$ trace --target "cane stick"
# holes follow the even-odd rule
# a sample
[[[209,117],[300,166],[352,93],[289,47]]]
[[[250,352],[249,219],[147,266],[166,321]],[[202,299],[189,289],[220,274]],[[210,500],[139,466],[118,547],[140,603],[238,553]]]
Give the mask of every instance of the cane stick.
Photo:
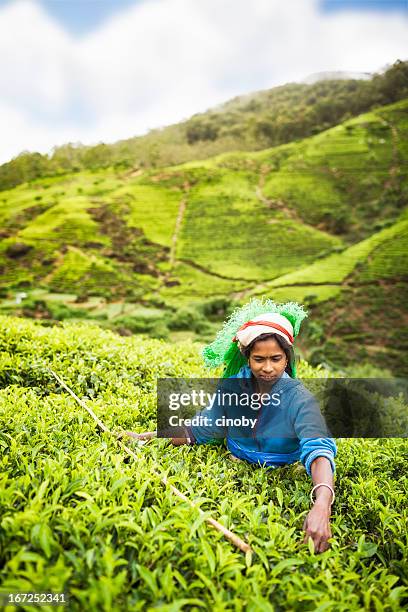
[[[48,369],[58,382],[77,402],[81,406],[86,410],[104,432],[108,433],[116,437],[118,444],[131,456],[137,460],[138,458],[134,451],[124,444],[120,439],[123,434],[116,435],[99,419],[92,409],[88,407],[86,403],[78,397],[70,387],[50,368]],[[252,552],[251,546],[223,525],[216,520],[210,517],[206,517],[205,520],[216,529],[220,532],[237,547],[243,552],[248,553]],[[203,510],[172,484],[164,477],[154,470],[151,472],[157,477],[164,486],[169,488],[176,496],[189,504],[193,508],[199,511],[200,514],[205,514]]]

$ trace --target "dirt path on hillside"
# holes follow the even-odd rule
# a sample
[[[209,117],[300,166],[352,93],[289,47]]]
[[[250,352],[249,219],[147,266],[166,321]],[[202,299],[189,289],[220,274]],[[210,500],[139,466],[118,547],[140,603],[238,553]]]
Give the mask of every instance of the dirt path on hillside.
[[[178,213],[171,241],[171,246],[169,254],[169,269],[163,278],[163,283],[171,282],[171,277],[177,263],[182,263],[210,276],[231,282],[240,281],[252,284],[248,289],[233,295],[240,296],[259,288],[263,288],[265,283],[271,282],[276,277],[260,282],[255,279],[251,279],[243,277],[231,277],[213,271],[200,264],[188,259],[181,258],[177,258],[177,250],[178,242],[188,203],[188,197],[191,186],[186,180],[183,186],[184,193],[179,205]],[[261,204],[272,210],[278,210],[284,213],[287,218],[306,225],[296,212],[288,207],[282,200],[271,200],[266,197],[263,191],[267,175],[271,172],[271,167],[265,163],[260,170],[258,185],[256,186],[255,193],[257,198]],[[271,224],[280,222],[280,219],[275,219],[271,218],[266,222]]]
[[[171,246],[169,255],[170,273],[173,269],[176,261],[176,252],[178,239],[180,232],[184,216],[187,203],[186,197],[179,202],[179,208],[175,226],[174,233],[173,231]]]
[[[66,254],[65,252],[57,251],[56,259],[53,263],[53,267],[51,271],[43,278],[41,279],[41,283],[44,284],[48,285],[52,280],[54,276],[64,261],[64,258]],[[70,248],[75,249],[75,246]],[[77,251],[80,249],[76,249]]]
[[[181,258],[177,258],[177,250],[178,242],[187,206],[189,192],[192,186],[186,181],[183,186],[184,195],[180,202],[174,230],[171,241],[171,246],[169,254],[169,269],[163,278],[164,283],[169,282],[175,266],[178,263],[182,263],[198,270],[203,273],[219,279],[230,281],[241,281],[249,283],[256,283],[256,279],[251,279],[239,277],[229,277],[213,271],[200,264],[188,259]]]
[[[281,200],[272,200],[266,197],[264,193],[264,188],[267,175],[272,171],[271,167],[266,164],[261,166],[258,184],[255,190],[256,198],[266,207],[271,210],[276,210],[284,213],[287,218],[302,224],[303,225],[307,225],[299,216],[296,211],[290,208]],[[268,283],[274,280],[274,278],[259,282],[254,281],[254,284],[246,289],[232,294],[235,299],[244,299],[250,292],[257,291],[261,291],[268,288],[267,282]],[[282,220],[271,218],[266,222],[271,224],[278,223]]]
[[[187,204],[188,196],[191,186],[186,180],[183,185],[183,190],[184,194],[179,203],[178,212],[174,229],[171,240],[171,244],[168,261],[169,261],[169,269],[162,278],[163,282],[165,285],[169,283],[176,263],[177,263],[176,255],[179,236],[181,231],[183,221]]]

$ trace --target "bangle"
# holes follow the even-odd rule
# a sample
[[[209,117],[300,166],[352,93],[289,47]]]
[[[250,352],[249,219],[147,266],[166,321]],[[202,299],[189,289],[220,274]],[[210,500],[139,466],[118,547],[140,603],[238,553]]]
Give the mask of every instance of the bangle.
[[[321,486],[325,486],[329,488],[332,493],[332,499],[330,505],[331,507],[335,500],[335,494],[333,489],[329,484],[325,483],[318,483],[320,484],[316,484],[312,489],[310,495],[310,497],[311,501],[314,505],[315,501],[313,501],[313,493],[317,488]]]

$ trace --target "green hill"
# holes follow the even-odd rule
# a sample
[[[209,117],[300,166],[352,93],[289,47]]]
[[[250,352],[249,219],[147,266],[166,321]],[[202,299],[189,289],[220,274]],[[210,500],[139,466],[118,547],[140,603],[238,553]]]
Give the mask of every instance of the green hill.
[[[92,169],[107,168],[112,166],[134,170],[167,166],[210,157],[221,153],[239,150],[256,151],[301,139],[319,133],[352,117],[408,97],[408,62],[398,61],[383,73],[373,75],[371,80],[324,80],[311,85],[293,83],[239,97],[175,125],[153,130],[144,136],[132,138],[108,145],[103,143],[92,146],[66,144],[55,148],[51,155],[23,152],[18,156],[0,167],[0,190],[10,188],[32,179]]]
[[[0,266],[2,274],[3,310],[52,320],[73,316],[97,318],[128,333],[143,331],[165,337],[169,330],[180,333],[185,329],[208,337],[215,329],[204,319],[222,317],[230,300],[241,301],[254,294],[268,294],[278,299],[302,299],[323,313],[323,301],[336,310],[333,300],[344,299],[353,275],[354,292],[362,291],[359,301],[373,302],[366,292],[380,278],[397,287],[393,308],[397,313],[403,294],[397,283],[406,279],[406,272],[395,264],[404,247],[405,229],[402,212],[407,200],[407,165],[408,99],[354,118],[311,138],[257,152],[226,153],[213,158],[145,172],[124,171],[114,167],[39,179],[0,193],[0,218],[3,239],[0,244]],[[13,294],[23,291],[29,295],[21,306],[14,303]],[[316,345],[309,358],[314,362],[323,354]],[[399,359],[403,344],[393,345],[395,359]],[[402,243],[395,257],[387,248]],[[338,363],[344,363],[343,350],[338,347]],[[324,332],[310,337],[320,343]],[[372,346],[380,346],[380,340],[370,339]],[[365,274],[359,268],[367,261]]]
[[[135,175],[110,169],[38,180],[1,193],[0,212],[3,229],[1,252],[5,286],[19,287],[23,283],[36,283],[65,292],[72,292],[74,283],[80,284],[84,292],[111,297],[119,294],[149,299],[145,289],[159,290],[177,282],[178,266],[194,268],[193,274],[208,274],[231,283],[234,291],[236,284],[270,280],[365,237],[396,219],[406,200],[407,149],[403,142],[407,133],[408,102],[404,101],[359,117],[304,141],[255,153],[226,154],[210,159]],[[75,274],[70,279],[63,271],[68,268]]]
[[[405,211],[400,221],[340,253],[329,256],[297,271],[283,276],[269,283],[262,284],[253,290],[239,295],[242,300],[252,296],[272,296],[276,301],[297,300],[308,303],[310,309],[309,318],[305,323],[300,345],[304,355],[314,364],[322,362],[345,367],[361,363],[371,363],[380,369],[389,370],[400,376],[408,374],[407,350],[408,346],[406,305],[408,298],[408,217]]]

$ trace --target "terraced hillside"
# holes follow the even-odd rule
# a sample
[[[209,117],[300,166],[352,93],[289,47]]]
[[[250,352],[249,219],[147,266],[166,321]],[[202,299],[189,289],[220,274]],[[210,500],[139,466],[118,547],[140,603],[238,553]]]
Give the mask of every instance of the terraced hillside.
[[[331,255],[295,272],[283,276],[269,283],[261,283],[254,289],[238,294],[240,299],[256,296],[274,296],[275,301],[298,300],[310,306],[310,315],[304,326],[301,344],[309,360],[316,364],[323,361],[345,365],[364,362],[375,364],[380,369],[388,369],[399,375],[408,375],[408,365],[406,357],[408,346],[408,317],[406,306],[408,299],[407,271],[408,267],[408,216],[405,210],[397,223],[346,249],[341,253]]]
[[[142,306],[156,309],[155,319],[190,303],[228,297],[242,300],[253,294],[267,294],[277,299],[301,299],[321,310],[323,302],[333,309],[333,299],[343,299],[350,285],[364,303],[372,302],[367,288],[386,278],[388,284],[404,281],[406,273],[395,244],[405,248],[406,224],[403,211],[407,201],[408,100],[379,108],[308,139],[254,153],[227,153],[214,158],[147,172],[122,171],[112,168],[33,181],[0,194],[0,221],[3,229],[0,256],[5,311],[13,310],[14,293],[22,291],[41,303],[34,316],[45,317],[52,311],[50,303],[61,302],[90,316],[135,316]],[[399,287],[396,293],[396,313],[403,295]],[[112,302],[122,304],[118,312],[109,310]]]

